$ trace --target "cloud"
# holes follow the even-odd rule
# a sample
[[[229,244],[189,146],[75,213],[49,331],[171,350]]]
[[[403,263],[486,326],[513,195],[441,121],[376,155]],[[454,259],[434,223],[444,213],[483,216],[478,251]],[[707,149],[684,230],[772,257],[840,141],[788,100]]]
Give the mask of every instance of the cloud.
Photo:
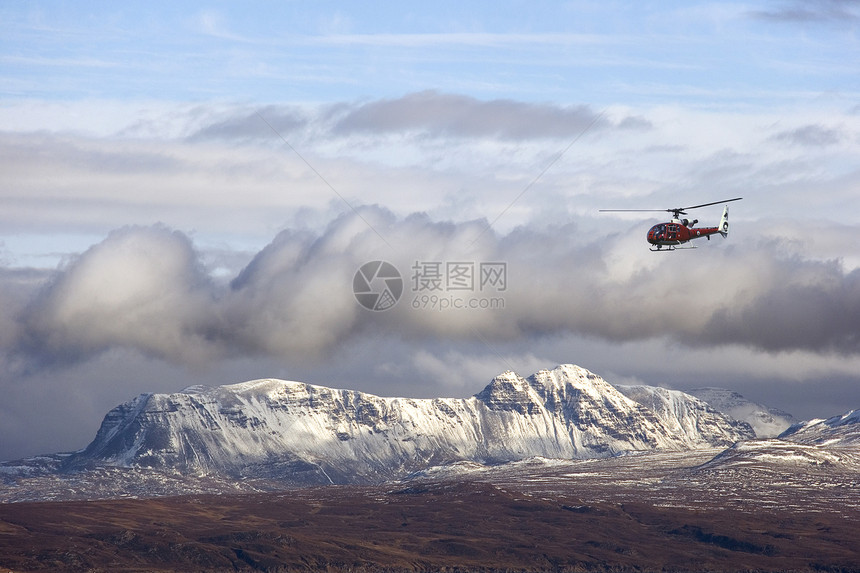
[[[783,118],[736,113],[689,112],[670,107],[642,111],[612,106],[568,152],[567,147],[598,114],[588,107],[520,103],[428,92],[399,98],[321,106],[244,106],[212,105],[161,107],[141,116],[131,107],[125,112],[148,125],[135,127],[128,117],[116,124],[123,137],[90,137],[64,132],[0,132],[0,168],[10,184],[0,186],[3,205],[0,222],[7,232],[51,235],[74,232],[101,237],[119,224],[148,225],[157,222],[224,244],[240,242],[258,249],[280,229],[302,223],[319,231],[342,205],[339,194],[352,205],[381,203],[402,217],[421,210],[440,220],[467,220],[506,214],[494,227],[505,232],[538,217],[559,220],[602,208],[694,204],[725,196],[748,196],[754,188],[763,196],[778,187],[781,199],[750,207],[792,217],[800,205],[808,205],[812,186],[828,192],[814,193],[816,202],[845,203],[856,188],[857,117],[823,112],[797,114],[791,127],[784,127]],[[92,105],[54,110],[63,117],[92,114]],[[256,114],[257,109],[307,161],[306,165]],[[385,124],[385,110],[402,109],[405,116]],[[510,210],[511,202],[543,172],[539,180]],[[343,132],[336,126],[355,118],[363,121]],[[454,122],[458,114],[476,117],[473,124]],[[424,99],[440,110],[432,114],[421,107]],[[4,115],[9,118],[25,111],[13,108]],[[629,123],[642,123],[643,129],[626,129]],[[325,213],[326,217],[306,217],[307,212]],[[842,209],[852,224],[854,211]]]
[[[318,137],[342,137],[354,135],[419,134],[435,138],[498,138],[517,141],[548,138],[571,138],[590,128],[601,129],[613,128],[646,131],[654,126],[644,117],[625,115],[614,124],[587,105],[567,106],[549,103],[528,103],[505,99],[481,100],[468,96],[427,90],[389,99],[380,99],[359,103],[340,103],[323,106],[315,110],[283,106],[268,106],[248,112],[236,110],[201,126],[190,136],[190,140],[259,138],[272,139],[272,129],[286,137],[298,130],[307,130],[316,133]]]
[[[842,24],[860,19],[860,7],[856,0],[819,0],[815,2],[804,2],[796,0],[783,0],[775,3],[775,8],[768,10],[759,10],[752,13],[756,18],[778,22],[795,22],[799,23],[810,22],[826,22]]]
[[[778,259],[761,266],[761,276],[766,277],[767,290],[748,297],[740,297],[736,304],[715,311],[698,338],[704,343],[730,343],[753,346],[768,351],[803,349],[817,352],[834,351],[847,354],[860,354],[860,269],[845,274],[837,261],[816,262],[787,259]]]
[[[0,266],[0,349],[7,349],[19,344],[21,333],[18,321],[19,314],[29,302],[33,296],[49,277],[51,273],[30,269],[12,269]]]
[[[125,228],[114,232],[55,274],[24,306],[20,284],[12,306],[21,312],[1,317],[6,326],[2,342],[8,357],[26,356],[32,365],[54,365],[83,360],[115,348],[131,349],[151,357],[193,367],[215,361],[249,356],[276,357],[301,363],[320,359],[363,336],[396,336],[419,346],[442,340],[482,341],[489,346],[573,333],[619,343],[665,338],[689,347],[739,345],[767,352],[804,350],[855,355],[860,353],[860,270],[846,273],[839,263],[808,260],[784,252],[784,245],[762,243],[744,251],[730,245],[708,245],[694,257],[665,256],[638,263],[628,260],[622,273],[612,267],[630,246],[627,239],[579,234],[573,224],[565,228],[520,228],[504,236],[483,232],[485,221],[458,223],[435,222],[420,213],[402,219],[379,207],[364,207],[336,218],[322,233],[283,231],[227,286],[206,274],[200,254],[186,235],[162,226]],[[352,291],[354,274],[364,262],[389,259],[400,270],[405,286],[402,300],[388,312],[373,312],[359,306]],[[505,263],[506,283],[479,283],[481,262]],[[449,282],[449,263],[466,266],[472,274],[472,283]],[[436,289],[421,286],[420,274],[435,263],[441,274]]]
[[[99,139],[68,135],[0,133],[0,168],[9,179],[0,189],[4,205],[0,220],[7,231],[52,234],[59,232],[80,232],[104,234],[117,226],[117,221],[130,225],[148,225],[159,221],[177,228],[259,234],[261,240],[268,240],[276,229],[284,226],[284,211],[291,209],[321,209],[335,196],[329,192],[320,192],[319,179],[282,150],[250,145],[228,146],[198,142],[133,139]],[[277,139],[263,122],[256,118],[257,124],[270,140]]]
[[[219,139],[233,140],[254,139],[272,139],[273,132],[286,138],[291,136],[296,130],[300,130],[307,126],[310,120],[301,109],[290,106],[264,106],[258,109],[245,113],[234,111],[225,117],[211,120],[191,134],[188,139],[192,141]]]
[[[356,257],[360,249],[350,252],[346,245],[339,245],[341,228],[331,228],[321,236],[285,231],[279,234],[272,243],[260,252],[233,282],[225,301],[225,314],[230,331],[225,335],[250,352],[306,359],[319,356],[347,338],[357,320],[360,308],[351,297],[352,278],[358,264]],[[353,213],[336,223],[332,227],[345,226],[350,239],[361,240],[360,235],[373,232]]]
[[[792,130],[781,132],[772,136],[774,140],[802,146],[824,147],[838,144],[845,139],[845,134],[840,130],[826,127],[819,125],[805,125]]]
[[[190,241],[185,235],[160,226],[145,228],[127,228],[113,232],[101,243],[88,250],[62,270],[38,295],[26,311],[22,323],[22,345],[27,353],[38,361],[50,364],[81,360],[113,347],[131,347],[143,353],[177,362],[198,363],[210,357],[210,331],[216,327],[208,278],[203,272]]]
[[[548,104],[533,104],[507,100],[481,101],[468,96],[444,94],[433,91],[424,91],[399,98],[378,100],[352,107],[333,125],[333,132],[341,134],[375,132],[421,132],[432,136],[477,137],[497,137],[515,140],[552,137],[574,137],[599,119],[596,113],[585,105],[568,107]],[[598,128],[608,125],[605,121]]]

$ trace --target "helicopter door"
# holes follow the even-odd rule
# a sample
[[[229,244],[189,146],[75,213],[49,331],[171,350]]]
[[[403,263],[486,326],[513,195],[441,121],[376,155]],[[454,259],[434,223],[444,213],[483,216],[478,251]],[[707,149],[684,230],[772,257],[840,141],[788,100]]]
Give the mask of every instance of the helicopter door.
[[[667,239],[671,241],[677,240],[678,228],[678,224],[668,224],[667,227]]]

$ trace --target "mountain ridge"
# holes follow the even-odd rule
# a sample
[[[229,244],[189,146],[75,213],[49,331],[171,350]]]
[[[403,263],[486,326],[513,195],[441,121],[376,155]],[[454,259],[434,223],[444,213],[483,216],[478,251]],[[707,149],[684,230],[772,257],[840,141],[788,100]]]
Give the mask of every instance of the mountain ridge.
[[[860,410],[851,410],[843,414],[824,419],[815,419],[794,424],[783,432],[778,438],[802,444],[834,446],[840,446],[860,444]]]
[[[776,437],[798,421],[794,416],[784,411],[749,400],[737,392],[723,388],[709,387],[704,387],[685,391],[686,393],[701,399],[717,410],[735,419],[749,423],[755,432],[758,438],[769,438]]]
[[[385,398],[353,390],[335,389],[301,382],[264,379],[211,388],[197,385],[175,394],[142,394],[108,412],[92,444],[64,460],[63,471],[73,471],[99,464],[118,467],[143,467],[201,475],[226,474],[236,477],[275,477],[289,474],[302,483],[363,483],[392,479],[430,466],[456,462],[501,463],[535,456],[572,459],[604,457],[630,451],[679,450],[728,445],[755,436],[749,426],[729,419],[697,399],[679,392],[656,400],[651,396],[644,404],[629,397],[594,373],[575,365],[561,365],[552,370],[541,370],[526,379],[511,371],[498,375],[480,392],[469,398]],[[660,415],[653,409],[658,401],[670,398],[687,406],[673,412],[661,406]],[[691,422],[690,411],[699,418]]]
[[[774,470],[785,475],[785,482],[801,489],[819,483],[853,483],[860,456],[860,415],[855,410],[841,416],[797,424],[778,438],[757,439],[752,427],[683,392],[648,386],[613,386],[599,376],[575,365],[562,365],[524,378],[511,371],[499,374],[472,398],[385,398],[362,392],[291,381],[262,379],[215,387],[195,385],[173,394],[142,393],[108,412],[94,439],[85,449],[0,463],[0,503],[84,499],[144,498],[212,493],[273,492],[314,485],[400,483],[435,476],[444,480],[482,479],[500,472],[531,481],[532,468],[558,468],[562,481],[570,478],[568,467],[589,476],[597,467],[614,468],[629,465],[644,476],[652,465],[678,464],[673,476],[682,490],[698,483],[715,491],[725,489],[725,499],[734,499],[731,489],[741,479],[753,497],[762,495]],[[602,490],[614,481],[613,474],[598,470],[589,487]]]

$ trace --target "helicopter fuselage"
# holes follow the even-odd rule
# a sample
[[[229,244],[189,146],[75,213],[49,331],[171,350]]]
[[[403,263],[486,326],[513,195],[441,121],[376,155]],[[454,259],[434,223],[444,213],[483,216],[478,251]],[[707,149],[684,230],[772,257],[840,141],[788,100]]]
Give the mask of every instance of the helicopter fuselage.
[[[714,234],[721,233],[721,227],[709,227],[695,228],[685,220],[673,219],[672,221],[655,225],[648,231],[647,240],[651,245],[655,245],[659,249],[665,246],[672,247],[677,246],[692,240],[704,237],[709,237]]]

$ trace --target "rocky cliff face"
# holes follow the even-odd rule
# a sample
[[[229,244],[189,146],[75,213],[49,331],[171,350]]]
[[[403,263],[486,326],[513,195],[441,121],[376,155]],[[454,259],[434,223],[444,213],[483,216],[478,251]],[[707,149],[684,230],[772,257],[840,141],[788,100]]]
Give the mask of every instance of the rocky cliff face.
[[[726,418],[689,395],[641,387],[621,392],[600,377],[577,366],[565,365],[524,378],[510,371],[495,378],[483,391],[468,399],[426,399],[384,398],[360,392],[278,380],[260,380],[216,388],[193,387],[176,394],[145,394],[108,412],[94,441],[86,449],[67,458],[66,470],[96,465],[153,468],[195,474],[224,474],[236,477],[293,477],[294,481],[310,483],[357,483],[395,478],[426,467],[460,461],[495,463],[537,456],[566,459],[604,457],[627,451],[680,450],[709,446],[725,446],[754,436],[749,426]]]

